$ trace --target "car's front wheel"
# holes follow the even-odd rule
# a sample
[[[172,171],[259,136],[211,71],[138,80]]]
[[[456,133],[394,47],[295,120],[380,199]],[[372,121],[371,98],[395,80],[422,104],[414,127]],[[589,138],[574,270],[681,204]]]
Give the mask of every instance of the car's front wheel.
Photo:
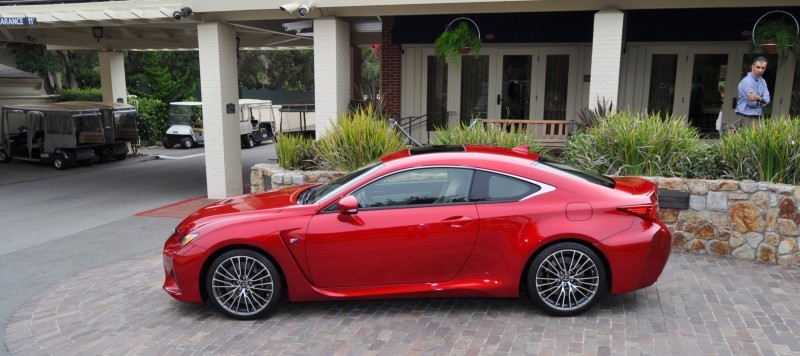
[[[283,294],[283,284],[278,269],[263,255],[254,251],[242,249],[227,251],[215,259],[211,265],[206,276],[206,287],[210,302],[223,313],[235,319],[248,320],[262,317],[271,311],[280,300]]]
[[[577,243],[567,242],[553,245],[545,249],[532,261],[527,274],[527,283],[528,293],[533,302],[547,313],[558,316],[572,316],[580,314],[591,308],[606,291],[606,274],[603,261],[592,249]]]

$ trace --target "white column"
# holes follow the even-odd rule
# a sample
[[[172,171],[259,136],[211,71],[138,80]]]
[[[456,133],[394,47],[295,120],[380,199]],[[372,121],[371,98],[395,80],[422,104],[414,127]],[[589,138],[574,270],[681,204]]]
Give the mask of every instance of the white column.
[[[591,59],[591,70],[589,96],[588,108],[594,108],[598,99],[602,102],[603,99],[612,101],[614,109],[618,107],[619,99],[618,97],[624,27],[624,13],[616,9],[605,9],[595,13],[593,40]]]
[[[115,102],[121,98],[124,103],[127,103],[127,96],[125,74],[123,53],[119,52],[105,51],[98,52],[103,102]]]
[[[346,113],[349,104],[351,87],[350,36],[349,24],[334,17],[326,17],[314,19],[314,68],[315,90],[315,110],[316,138],[318,139],[325,135],[331,124],[337,122],[339,113]]]
[[[236,34],[232,26],[221,23],[200,23],[198,29],[199,58],[203,109],[203,120],[205,143],[206,174],[208,199],[221,199],[243,194],[243,181],[242,177],[240,132],[237,112],[238,108],[238,86],[236,56]],[[233,113],[229,113],[225,107],[230,104],[234,105]]]

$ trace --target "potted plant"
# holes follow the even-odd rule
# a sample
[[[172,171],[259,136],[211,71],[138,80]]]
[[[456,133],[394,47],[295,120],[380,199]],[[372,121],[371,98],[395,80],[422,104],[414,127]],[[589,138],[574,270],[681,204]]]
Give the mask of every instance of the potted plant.
[[[443,58],[447,62],[460,63],[461,54],[472,53],[476,56],[479,52],[482,44],[478,30],[477,32],[470,27],[467,21],[463,21],[454,27],[449,26],[435,41],[435,52],[438,57]]]
[[[778,20],[770,20],[758,25],[754,29],[752,34],[754,44],[761,47],[765,53],[778,53],[782,56],[791,51],[796,52],[796,46],[800,45],[800,38],[798,35],[798,28],[784,21]]]

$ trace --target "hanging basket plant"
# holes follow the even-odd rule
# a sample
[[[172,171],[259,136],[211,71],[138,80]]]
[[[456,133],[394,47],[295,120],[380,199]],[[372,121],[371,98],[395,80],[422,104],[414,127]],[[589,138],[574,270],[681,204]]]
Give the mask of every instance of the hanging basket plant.
[[[800,44],[800,26],[794,16],[787,12],[779,10],[775,10],[767,13],[757,20],[751,33],[754,45],[761,47],[762,51],[766,53],[778,53],[783,56],[790,52],[794,52],[797,58],[798,53],[797,49]],[[764,20],[766,16],[774,13],[782,13],[789,19],[778,19]]]
[[[449,63],[459,63],[462,54],[472,53],[474,55],[478,55],[482,45],[479,28],[472,19],[461,17],[454,20],[447,26],[445,30],[434,42],[436,56],[443,59]]]

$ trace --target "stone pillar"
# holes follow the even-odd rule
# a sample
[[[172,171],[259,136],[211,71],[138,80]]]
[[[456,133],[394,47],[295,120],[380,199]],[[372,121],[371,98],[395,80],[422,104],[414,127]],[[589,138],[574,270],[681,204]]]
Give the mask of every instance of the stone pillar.
[[[592,109],[598,100],[611,100],[614,108],[618,108],[619,100],[618,96],[621,65],[622,48],[624,37],[624,13],[616,9],[605,9],[595,13],[593,40],[591,59],[591,71],[589,95],[589,103],[583,103]]]
[[[124,62],[123,54],[121,52],[105,51],[99,51],[98,54],[103,102],[116,102],[122,99],[122,102],[127,103],[127,97]]]
[[[314,68],[315,90],[315,107],[316,139],[322,138],[332,125],[336,123],[340,114],[347,112],[351,90],[351,56],[349,23],[334,17],[314,18]]]
[[[238,116],[238,90],[236,44],[236,34],[234,28],[224,23],[202,23],[197,26],[199,51],[199,59],[203,108],[203,122],[204,130],[207,190],[209,199],[220,199],[243,194],[243,182],[241,170],[241,146]],[[233,105],[233,114],[227,111],[227,105]]]

